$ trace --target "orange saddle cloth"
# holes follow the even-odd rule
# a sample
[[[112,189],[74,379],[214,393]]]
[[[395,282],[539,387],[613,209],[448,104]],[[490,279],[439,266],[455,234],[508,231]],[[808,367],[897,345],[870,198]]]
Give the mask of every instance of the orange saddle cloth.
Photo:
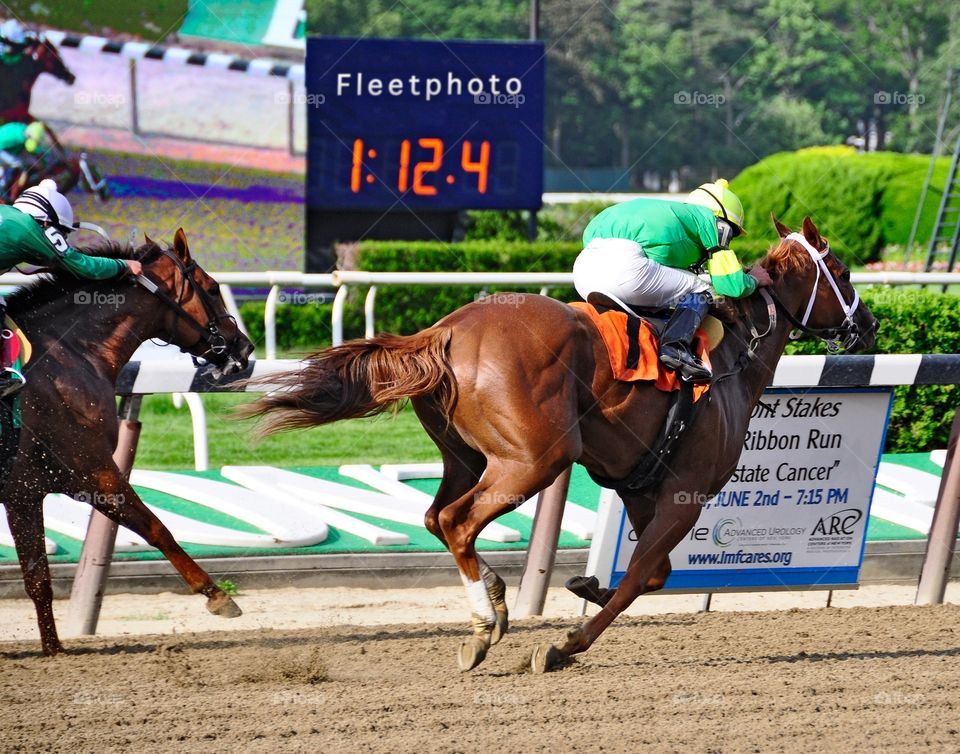
[[[573,302],[570,306],[586,314],[597,328],[606,347],[614,378],[621,381],[653,381],[658,389],[668,392],[679,390],[681,380],[675,372],[664,367],[658,359],[658,338],[649,322],[628,316],[624,311],[607,310],[600,314],[592,304]],[[709,338],[702,328],[697,331],[696,339],[697,353],[707,366],[712,368],[709,357]],[[694,385],[694,401],[709,390],[709,384]],[[635,323],[628,329],[628,322]]]

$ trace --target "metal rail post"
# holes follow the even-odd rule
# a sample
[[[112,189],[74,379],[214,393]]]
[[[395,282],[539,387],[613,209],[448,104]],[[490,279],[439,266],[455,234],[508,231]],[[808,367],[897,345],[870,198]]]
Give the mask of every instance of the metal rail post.
[[[130,105],[131,128],[131,132],[136,135],[140,133],[138,106],[137,59],[131,58],[129,62]]]
[[[93,508],[72,588],[69,607],[68,624],[70,635],[78,636],[95,634],[107,578],[114,550],[118,524]],[[141,425],[138,419],[142,396],[123,396],[118,413],[120,427],[117,447],[112,457],[124,477],[128,478],[133,466]]]
[[[917,605],[942,604],[954,554],[960,518],[960,455],[956,453],[960,431],[960,408],[954,418],[942,477],[915,601]]]
[[[563,512],[565,505],[572,467],[567,467],[548,488],[541,492],[531,532],[530,542],[513,616],[520,618],[542,615],[554,564]]]

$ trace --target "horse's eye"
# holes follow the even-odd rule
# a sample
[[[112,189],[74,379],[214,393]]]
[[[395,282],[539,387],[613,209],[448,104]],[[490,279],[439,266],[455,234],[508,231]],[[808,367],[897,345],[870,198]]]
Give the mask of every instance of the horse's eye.
[[[842,281],[849,282],[851,278],[851,273],[849,269],[845,269],[841,275],[840,277]]]

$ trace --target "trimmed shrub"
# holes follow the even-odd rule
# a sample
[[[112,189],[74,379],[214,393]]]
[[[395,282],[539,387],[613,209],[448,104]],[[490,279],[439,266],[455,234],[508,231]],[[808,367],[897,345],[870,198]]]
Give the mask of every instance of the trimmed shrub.
[[[492,240],[447,244],[435,242],[365,242],[361,244],[356,267],[366,271],[397,271],[554,272],[572,269],[573,261],[582,248],[579,242],[505,242]],[[516,286],[491,286],[485,287],[403,285],[380,287],[377,293],[377,330],[407,335],[429,326],[439,319],[482,294],[516,288]],[[361,309],[366,289],[351,290],[348,308]],[[551,290],[552,295],[565,300],[572,300],[575,294],[571,288]],[[362,323],[351,323],[354,328],[359,324],[359,330],[351,334],[362,335]],[[535,292],[539,287],[526,288]]]
[[[858,153],[851,147],[835,146],[812,148],[772,155],[741,172],[730,185],[744,201],[749,240],[736,248],[751,251],[753,243],[764,244],[776,241],[776,233],[770,220],[771,212],[790,227],[799,228],[805,215],[810,215],[836,251],[848,264],[861,264],[876,260],[883,248],[893,245],[906,245],[929,162],[929,156],[886,152]],[[929,240],[948,168],[947,157],[937,161],[917,238],[921,243]]]

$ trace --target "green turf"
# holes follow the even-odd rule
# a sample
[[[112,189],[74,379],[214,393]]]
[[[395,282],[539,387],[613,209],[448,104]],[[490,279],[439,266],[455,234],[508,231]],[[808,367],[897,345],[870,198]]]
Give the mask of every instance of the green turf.
[[[397,414],[338,423],[308,430],[276,435],[257,443],[252,439],[253,422],[229,419],[231,407],[254,399],[252,395],[210,394],[202,397],[206,409],[210,468],[226,465],[324,466],[346,463],[381,463],[439,461],[439,452],[420,425],[411,407],[404,407]],[[152,469],[180,469],[193,467],[194,455],[189,409],[175,409],[169,395],[146,396],[141,411],[142,432],[137,457],[138,467]]]
[[[31,22],[52,25],[58,29],[102,35],[111,37],[118,33],[131,34],[153,43],[160,43],[169,34],[177,31],[187,12],[188,0],[155,0],[146,3],[141,0],[74,0],[70,2],[39,2],[35,0],[5,0],[0,7],[7,11],[2,15],[19,18],[29,26]]]
[[[189,12],[180,29],[180,35],[222,40],[239,44],[260,45],[270,25],[276,0],[205,0],[201,2],[191,3]]]
[[[375,517],[351,513],[350,517],[409,536],[408,545],[375,546],[363,539],[330,526],[327,539],[318,545],[294,548],[243,548],[185,544],[184,549],[194,558],[223,556],[357,553],[372,552],[444,552],[443,545],[421,526],[413,526]],[[151,490],[135,487],[146,503],[209,523],[230,527],[244,532],[262,533],[259,529],[201,505]],[[528,547],[532,519],[517,513],[509,513],[497,521],[520,532],[521,538],[518,542],[500,543],[480,540],[477,545],[479,550],[524,550]],[[49,557],[52,563],[77,562],[82,543],[54,532],[48,532],[48,537],[58,544],[59,552]],[[354,479],[339,476],[335,467],[289,467],[295,472],[368,490],[373,489]],[[576,468],[570,494],[585,495],[592,484],[584,470]],[[158,551],[116,553],[115,560],[158,560],[164,558]],[[563,531],[558,542],[560,548],[588,548],[590,543]],[[431,479],[414,481],[411,486],[434,493],[440,481]],[[0,546],[0,563],[16,562],[15,552],[10,548]],[[187,472],[182,473],[227,482],[217,471]],[[576,501],[595,509],[598,489],[593,485],[593,493]]]

